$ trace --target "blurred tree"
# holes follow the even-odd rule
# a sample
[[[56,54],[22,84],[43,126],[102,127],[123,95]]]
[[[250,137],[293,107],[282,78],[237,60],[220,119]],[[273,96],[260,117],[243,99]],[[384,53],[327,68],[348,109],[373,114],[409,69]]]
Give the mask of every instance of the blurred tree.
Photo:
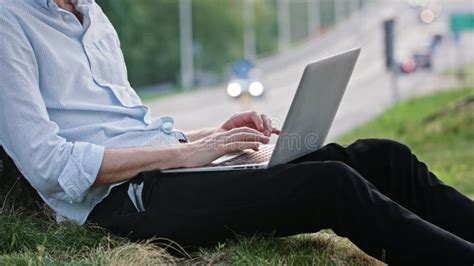
[[[115,27],[121,40],[121,43],[129,71],[129,79],[134,86],[140,86],[171,81],[175,81],[180,65],[179,54],[179,18],[178,1],[171,0],[98,0],[99,5],[101,6]]]
[[[179,1],[175,0],[96,0],[108,16],[118,33],[128,68],[130,82],[136,87],[168,82],[177,83],[180,71],[179,22]],[[193,38],[195,62],[198,82],[201,76],[214,77],[214,81],[218,81],[231,62],[243,56],[243,24],[242,1],[236,0],[194,0],[192,4],[193,10]],[[255,7],[256,19],[255,23],[257,55],[267,55],[276,51],[278,47],[277,7],[276,0],[255,0]],[[307,35],[306,16],[304,1],[294,1],[291,8],[292,38],[294,42],[304,39]],[[331,27],[334,23],[334,0],[321,0],[321,23],[323,27]]]
[[[307,15],[307,2],[303,1],[295,1],[290,5],[291,27],[291,39],[293,42],[297,42],[307,38],[308,34],[307,21],[308,20]]]
[[[271,53],[276,52],[278,48],[278,30],[276,5],[276,0],[255,0],[256,15],[256,33],[257,55],[265,55]]]
[[[224,71],[224,66],[243,55],[243,35],[242,12],[242,5],[241,1],[200,0],[198,1],[193,1],[193,37],[195,45],[198,44],[200,48],[200,53],[198,62],[200,62],[202,71],[220,74]]]
[[[327,28],[333,26],[335,22],[335,16],[334,18],[335,10],[335,4],[334,0],[321,0],[321,9],[325,12],[321,12],[321,26],[324,28],[322,29]]]
[[[179,56],[179,6],[177,0],[97,0],[99,4],[112,22],[118,33],[129,71],[129,79],[134,86],[140,86],[168,82],[176,82],[179,74],[180,63]],[[193,35],[197,70],[202,74],[222,74],[226,69],[229,63],[243,55],[243,30],[241,1],[201,0],[193,2]],[[268,53],[275,50],[277,34],[274,3],[275,0],[262,0],[256,2],[257,17],[256,21],[257,43],[257,54]]]

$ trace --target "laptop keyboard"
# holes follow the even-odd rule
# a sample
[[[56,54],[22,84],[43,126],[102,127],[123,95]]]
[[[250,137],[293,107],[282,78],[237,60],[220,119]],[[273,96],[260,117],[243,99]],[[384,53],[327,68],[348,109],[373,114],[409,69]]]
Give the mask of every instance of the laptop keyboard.
[[[275,147],[271,145],[268,145],[260,147],[259,151],[247,151],[243,154],[221,163],[217,164],[217,166],[231,166],[235,165],[256,164],[263,163],[269,161],[273,152],[274,148]]]

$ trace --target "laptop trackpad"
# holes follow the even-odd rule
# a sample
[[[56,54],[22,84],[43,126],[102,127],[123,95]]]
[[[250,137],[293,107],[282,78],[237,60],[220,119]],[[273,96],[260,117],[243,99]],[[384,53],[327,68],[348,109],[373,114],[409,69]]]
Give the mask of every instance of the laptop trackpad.
[[[220,164],[224,162],[232,159],[241,155],[245,153],[244,151],[238,151],[240,152],[235,152],[227,154],[217,159],[212,162],[212,165]]]

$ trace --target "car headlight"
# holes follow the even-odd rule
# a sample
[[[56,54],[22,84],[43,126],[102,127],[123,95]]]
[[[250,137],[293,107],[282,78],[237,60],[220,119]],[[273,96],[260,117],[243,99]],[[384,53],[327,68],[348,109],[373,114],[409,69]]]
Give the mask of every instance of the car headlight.
[[[249,92],[252,96],[257,97],[262,95],[264,91],[264,87],[262,83],[258,82],[252,82],[249,87]]]
[[[426,24],[430,24],[431,23],[435,20],[436,16],[436,15],[433,10],[432,10],[428,8],[426,9],[425,9],[421,12],[420,17],[421,21]]]
[[[227,93],[232,97],[239,97],[242,92],[242,88],[239,83],[233,82],[227,86]]]

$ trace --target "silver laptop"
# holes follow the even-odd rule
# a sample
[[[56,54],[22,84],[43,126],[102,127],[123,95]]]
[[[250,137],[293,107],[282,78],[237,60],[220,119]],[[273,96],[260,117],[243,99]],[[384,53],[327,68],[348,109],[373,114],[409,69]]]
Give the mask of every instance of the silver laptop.
[[[357,48],[310,64],[305,68],[304,72],[278,139],[275,145],[261,145],[259,151],[248,150],[224,156],[216,160],[207,166],[194,168],[183,168],[166,170],[162,173],[195,172],[224,171],[239,170],[264,169],[280,164],[287,163],[304,156],[321,148],[327,136],[353,71],[361,50]]]

